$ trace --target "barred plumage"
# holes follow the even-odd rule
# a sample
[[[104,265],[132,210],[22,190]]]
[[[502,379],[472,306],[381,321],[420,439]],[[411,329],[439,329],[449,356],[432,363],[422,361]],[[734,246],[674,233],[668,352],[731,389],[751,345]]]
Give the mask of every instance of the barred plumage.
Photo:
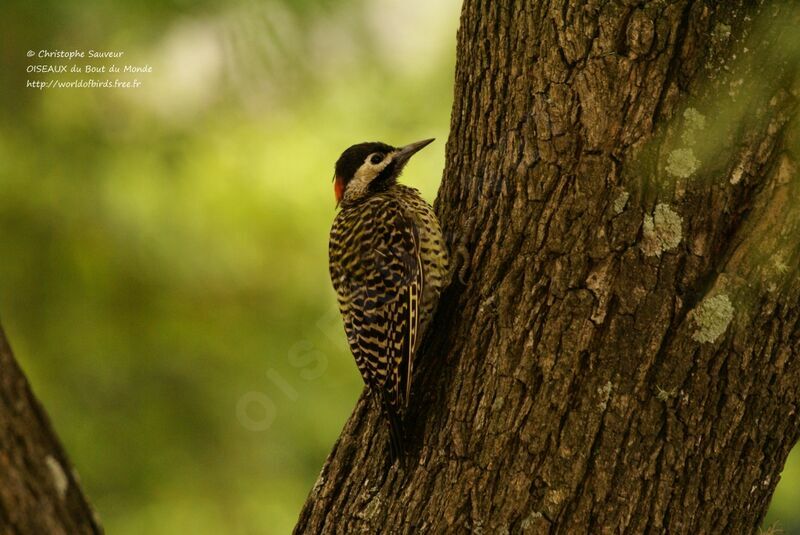
[[[391,452],[395,459],[403,453],[403,420],[409,400],[415,353],[434,312],[441,292],[448,280],[448,257],[440,226],[432,208],[422,199],[417,190],[396,183],[397,177],[410,156],[430,141],[397,149],[381,143],[366,143],[352,147],[343,154],[336,166],[336,192],[342,206],[333,223],[330,238],[330,274],[336,292],[348,342],[364,381],[376,397],[389,424]]]

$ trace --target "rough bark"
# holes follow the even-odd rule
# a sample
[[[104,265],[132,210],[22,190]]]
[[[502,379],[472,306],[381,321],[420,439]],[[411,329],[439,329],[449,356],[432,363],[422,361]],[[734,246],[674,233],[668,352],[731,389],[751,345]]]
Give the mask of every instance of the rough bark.
[[[800,433],[799,307],[800,186],[794,161],[797,46],[791,39],[799,17],[793,3],[684,1],[560,1],[542,2],[465,0],[459,32],[454,104],[444,177],[436,207],[447,233],[469,249],[468,280],[448,289],[421,355],[411,401],[409,467],[384,472],[386,436],[375,407],[363,395],[328,459],[299,517],[296,533],[753,533],[762,521],[786,458]]]
[[[56,535],[101,534],[102,530],[94,512],[82,492],[75,473],[41,406],[33,394],[27,381],[15,360],[4,333],[0,326],[0,535]]]

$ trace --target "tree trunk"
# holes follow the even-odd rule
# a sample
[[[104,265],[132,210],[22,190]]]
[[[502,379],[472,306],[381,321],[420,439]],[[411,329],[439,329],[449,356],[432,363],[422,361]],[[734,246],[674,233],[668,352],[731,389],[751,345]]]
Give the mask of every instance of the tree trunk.
[[[800,185],[794,159],[799,143],[795,124],[798,9],[789,2],[636,1],[598,2],[593,0],[537,2],[465,0],[458,39],[454,105],[444,178],[436,205],[446,233],[469,249],[467,284],[455,283],[446,293],[419,359],[408,424],[411,449],[406,469],[385,469],[386,437],[377,409],[363,394],[300,513],[296,533],[754,533],[763,518],[787,455],[799,436],[800,371],[799,342]]]
[[[14,359],[4,333],[0,326],[0,535],[58,535],[101,534],[102,530],[95,514],[81,490],[76,476],[54,432],[44,411],[33,394],[28,383]]]

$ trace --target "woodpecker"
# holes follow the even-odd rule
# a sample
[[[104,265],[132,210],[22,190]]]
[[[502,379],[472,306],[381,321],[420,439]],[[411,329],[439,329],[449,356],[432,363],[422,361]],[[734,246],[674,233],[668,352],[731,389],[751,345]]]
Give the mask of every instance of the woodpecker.
[[[439,222],[431,206],[425,202],[416,189],[398,183],[398,178],[411,157],[434,140],[428,139],[397,148],[382,142],[367,142],[354,145],[345,150],[335,164],[334,187],[338,210],[331,229],[329,248],[330,275],[336,293],[348,343],[362,377],[380,407],[388,425],[391,461],[401,459],[404,452],[404,419],[408,405],[416,351],[433,316],[442,290],[449,283],[448,252]]]

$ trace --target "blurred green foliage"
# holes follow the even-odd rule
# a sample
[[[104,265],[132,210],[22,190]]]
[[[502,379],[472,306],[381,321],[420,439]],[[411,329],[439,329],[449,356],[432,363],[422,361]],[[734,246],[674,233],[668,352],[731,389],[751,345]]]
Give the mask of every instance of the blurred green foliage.
[[[359,1],[302,2],[120,1],[112,3],[7,0],[1,22],[4,98],[0,123],[0,315],[20,361],[51,416],[109,533],[288,533],[321,466],[363,386],[346,348],[327,275],[327,236],[334,209],[331,179],[334,160],[347,145],[369,139],[400,144],[435,135],[437,142],[415,157],[404,178],[432,201],[440,178],[449,123],[459,2]],[[141,89],[26,89],[27,49],[125,50],[125,63],[153,65]],[[773,518],[798,530],[799,461],[794,457],[774,505]]]
[[[377,139],[399,144],[436,135],[438,142],[418,155],[405,175],[432,201],[440,178],[449,120],[458,5],[454,2],[440,8],[438,32],[409,68],[386,41],[385,28],[408,29],[425,5],[421,3],[381,27],[379,7],[402,14],[398,1],[368,5],[359,2],[202,4],[162,2],[35,6],[18,2],[7,11],[4,54],[11,65],[0,135],[0,313],[18,356],[54,422],[109,533],[289,533],[308,491],[363,386],[347,350],[327,272],[327,237],[334,210],[331,176],[338,153],[354,142]],[[154,66],[141,89],[25,89],[28,48],[124,50],[129,62]]]

